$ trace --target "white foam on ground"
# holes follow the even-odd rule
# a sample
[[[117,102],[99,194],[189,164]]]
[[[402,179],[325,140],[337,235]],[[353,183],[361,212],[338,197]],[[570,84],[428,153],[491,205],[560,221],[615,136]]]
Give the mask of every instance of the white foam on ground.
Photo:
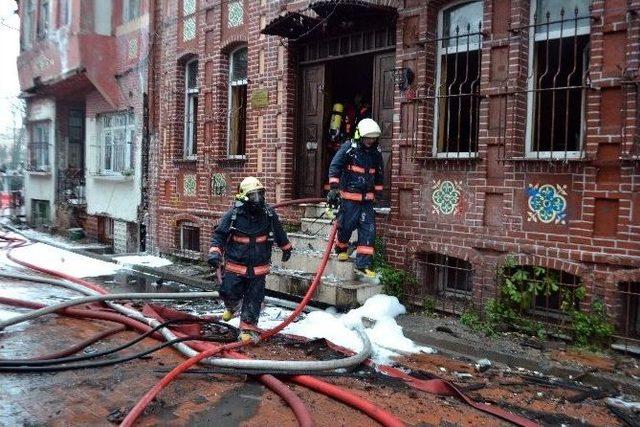
[[[76,277],[93,277],[111,275],[118,271],[122,267],[117,264],[106,262],[67,251],[63,250],[41,243],[34,243],[36,244],[14,249],[12,253],[18,258],[28,262],[37,264],[41,267],[69,274]]]
[[[330,308],[325,311],[314,311],[305,315],[296,322],[285,328],[282,332],[312,338],[324,338],[335,344],[357,351],[361,350],[363,344],[353,328],[360,328],[364,330],[372,343],[373,351],[372,358],[376,363],[383,364],[392,363],[394,357],[404,354],[421,353],[434,353],[433,348],[418,346],[411,340],[404,336],[401,326],[395,321],[395,317],[406,312],[405,308],[396,297],[380,294],[368,299],[364,305],[343,315],[336,313],[334,309]],[[259,326],[264,329],[272,328],[280,323],[290,311],[275,307],[266,307],[261,314]],[[236,317],[231,322],[234,326],[238,326],[239,321]],[[376,322],[371,326],[369,321],[363,321],[363,317]]]
[[[149,255],[135,255],[131,256],[125,256],[115,257],[115,259],[119,264],[128,265],[139,265],[157,268],[173,264],[170,260],[161,257]]]

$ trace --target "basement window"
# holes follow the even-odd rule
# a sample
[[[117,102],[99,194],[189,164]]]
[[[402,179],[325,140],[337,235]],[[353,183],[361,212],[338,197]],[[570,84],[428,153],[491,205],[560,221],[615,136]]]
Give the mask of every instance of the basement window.
[[[200,228],[196,224],[189,222],[184,222],[179,225],[179,231],[178,235],[180,252],[184,255],[191,256],[200,256]]]
[[[50,202],[47,200],[31,199],[31,212],[32,222],[35,227],[39,227],[50,224]]]
[[[198,61],[194,59],[186,63],[185,68],[185,108],[184,131],[184,136],[183,155],[185,159],[190,159],[195,158],[197,151],[197,125],[198,103],[199,90],[198,73]]]
[[[620,331],[624,338],[640,339],[640,282],[625,282],[620,284],[619,292],[621,297],[620,318],[619,325],[621,326]]]
[[[132,172],[132,160],[133,152],[132,147],[135,136],[135,123],[134,114],[127,112],[119,112],[100,115],[98,120],[100,124],[100,145],[97,150],[99,157],[98,163],[99,167],[99,173],[110,174],[127,174]]]
[[[589,44],[590,22],[589,0],[567,0],[561,1],[537,0],[532,3],[532,19],[534,23],[530,35],[530,72],[528,84],[527,156],[541,158],[580,158],[582,149],[585,126],[585,97],[587,86],[587,73],[589,61]]]
[[[456,5],[440,12],[439,17],[437,48],[435,114],[436,128],[434,134],[435,139],[434,154],[439,157],[474,157],[477,151],[479,120],[479,95],[481,48],[482,35],[481,31],[483,8],[481,0]]]
[[[452,294],[470,296],[472,292],[473,288],[472,274],[473,270],[471,264],[466,260],[438,253],[431,252],[424,255],[420,261],[423,280],[431,295],[435,295]]]
[[[230,55],[228,105],[228,146],[227,150],[229,158],[244,158],[246,151],[246,119],[247,97],[247,71],[248,51],[247,47],[240,47],[232,52]]]

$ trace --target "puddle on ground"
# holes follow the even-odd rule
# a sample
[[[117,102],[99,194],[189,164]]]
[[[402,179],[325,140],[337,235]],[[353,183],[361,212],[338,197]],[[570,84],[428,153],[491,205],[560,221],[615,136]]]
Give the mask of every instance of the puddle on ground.
[[[201,427],[214,425],[220,427],[234,427],[251,418],[256,415],[264,391],[264,387],[258,383],[251,381],[247,381],[242,385],[226,393],[216,402],[214,407],[191,415],[187,424],[193,427]]]

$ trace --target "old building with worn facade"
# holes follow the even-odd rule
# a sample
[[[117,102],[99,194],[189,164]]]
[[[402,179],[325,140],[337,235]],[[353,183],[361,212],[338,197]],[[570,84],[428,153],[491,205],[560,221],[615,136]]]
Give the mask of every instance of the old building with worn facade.
[[[429,1],[250,1],[182,0],[157,3],[154,61],[152,169],[158,172],[152,187],[153,231],[159,251],[197,257],[206,251],[213,226],[230,203],[239,179],[251,173],[265,182],[270,201],[322,196],[331,153],[330,118],[335,104],[364,103],[383,129],[380,145],[386,164],[385,197],[380,203],[379,225],[390,261],[417,274],[418,285],[406,290],[412,302],[459,313],[474,303],[478,306],[499,295],[499,267],[506,261],[545,287],[551,277],[554,285],[541,291],[528,310],[543,319],[557,319],[565,293],[582,286],[587,293],[579,308],[585,310],[600,297],[623,337],[637,339],[640,328],[640,221],[638,119],[639,2],[634,0],[569,0],[553,2],[541,0]]]
[[[145,0],[90,1],[72,0],[26,0],[18,3],[21,25],[21,53],[18,59],[21,91],[27,104],[26,127],[28,138],[28,166],[25,201],[28,221],[35,225],[55,226],[58,231],[81,226],[87,235],[113,245],[115,252],[136,252],[145,246],[145,211],[143,192],[147,150],[145,144],[145,94],[147,89],[149,25],[149,2]]]

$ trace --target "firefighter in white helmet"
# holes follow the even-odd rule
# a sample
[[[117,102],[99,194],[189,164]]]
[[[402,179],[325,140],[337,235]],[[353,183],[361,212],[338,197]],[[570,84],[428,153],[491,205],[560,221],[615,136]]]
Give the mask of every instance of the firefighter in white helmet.
[[[265,188],[256,177],[247,177],[240,183],[233,207],[224,214],[214,232],[208,257],[209,264],[216,269],[223,264],[224,254],[224,274],[219,293],[224,302],[226,309],[222,316],[225,321],[230,320],[237,312],[241,311],[240,340],[257,342],[259,337],[256,327],[265,293],[265,279],[270,270],[272,247],[274,241],[282,251],[282,262],[288,261],[291,255],[292,246],[275,211],[265,203]]]
[[[373,119],[365,118],[358,123],[353,140],[346,142],[334,156],[329,169],[329,181],[331,188],[327,197],[328,204],[335,207],[339,205],[338,218],[338,230],[335,249],[341,262],[349,259],[347,251],[352,232],[358,229],[358,239],[356,251],[356,273],[359,280],[374,283],[379,283],[379,277],[371,268],[376,234],[374,204],[376,197],[383,189],[384,172],[382,154],[378,147],[377,139],[381,133],[380,127]]]

